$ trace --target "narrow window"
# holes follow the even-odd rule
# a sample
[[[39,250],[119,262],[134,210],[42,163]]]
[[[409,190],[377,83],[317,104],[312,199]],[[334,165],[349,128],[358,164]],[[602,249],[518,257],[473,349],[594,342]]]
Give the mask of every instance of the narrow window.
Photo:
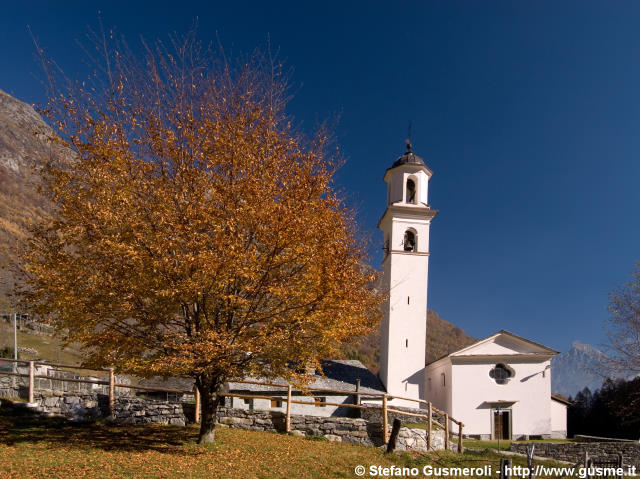
[[[432,385],[431,378],[428,378],[428,390],[431,390],[432,389]]]
[[[444,387],[446,387],[446,378],[445,373],[441,373],[442,385]]]
[[[406,348],[408,348],[408,339],[406,339]]]
[[[408,306],[410,303],[410,298],[408,295],[407,302]]]
[[[246,407],[247,405],[249,410],[253,410],[254,408],[253,399],[244,398],[244,404]]]
[[[405,391],[409,390],[408,389],[408,383],[405,382]]]
[[[411,203],[415,204],[416,200],[415,202],[416,192],[415,183],[412,179],[408,179],[406,183],[406,203]]]
[[[404,238],[404,251],[408,251],[412,252],[416,251],[416,242],[415,233],[409,230],[408,229],[405,233]]]

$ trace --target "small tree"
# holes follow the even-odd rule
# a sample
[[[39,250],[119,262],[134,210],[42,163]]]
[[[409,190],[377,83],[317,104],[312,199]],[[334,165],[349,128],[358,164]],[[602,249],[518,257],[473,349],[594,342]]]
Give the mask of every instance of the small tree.
[[[640,373],[640,263],[637,263],[630,282],[625,283],[618,287],[609,295],[610,299],[609,304],[610,317],[608,321],[609,327],[607,333],[608,338],[607,345],[607,351],[610,356],[607,361],[609,367],[618,372],[626,375],[632,373]]]
[[[358,239],[352,215],[332,189],[332,177],[339,162],[329,151],[327,133],[322,129],[309,141],[295,131],[285,113],[286,83],[277,65],[256,55],[236,68],[201,50],[191,34],[170,52],[162,44],[146,49],[145,62],[139,62],[120,45],[105,55],[105,88],[75,86],[52,99],[47,113],[63,136],[62,141],[76,152],[76,161],[49,164],[43,171],[44,190],[55,206],[55,215],[47,222],[36,227],[26,255],[24,301],[34,313],[47,318],[68,340],[84,344],[88,364],[113,364],[119,371],[142,375],[184,375],[193,377],[202,398],[202,420],[199,442],[214,441],[215,415],[224,382],[250,375],[305,381],[302,365],[320,366],[319,361],[336,353],[336,346],[343,340],[369,332],[377,323],[380,294],[370,287],[375,275],[363,265],[366,244]]]

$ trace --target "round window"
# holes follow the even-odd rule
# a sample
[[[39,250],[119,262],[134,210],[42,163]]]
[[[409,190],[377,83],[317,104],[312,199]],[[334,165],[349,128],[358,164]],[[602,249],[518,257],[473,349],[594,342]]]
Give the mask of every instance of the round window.
[[[494,368],[490,370],[489,374],[491,378],[493,378],[497,384],[506,384],[511,377],[513,377],[513,371],[504,364],[496,364]]]

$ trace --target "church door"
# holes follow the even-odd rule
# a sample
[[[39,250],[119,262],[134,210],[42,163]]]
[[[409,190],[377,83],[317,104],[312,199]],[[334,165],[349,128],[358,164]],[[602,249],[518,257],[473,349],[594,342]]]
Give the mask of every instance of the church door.
[[[504,440],[511,439],[511,410],[493,410],[493,429],[494,435],[493,439],[495,440],[499,439]]]

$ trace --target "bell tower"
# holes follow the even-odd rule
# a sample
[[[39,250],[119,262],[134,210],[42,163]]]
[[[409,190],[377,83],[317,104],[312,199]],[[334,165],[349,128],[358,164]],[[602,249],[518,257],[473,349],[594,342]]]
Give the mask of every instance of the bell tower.
[[[385,172],[384,179],[388,186],[386,211],[377,224],[384,234],[383,285],[389,297],[383,306],[383,318],[381,326],[381,362],[379,375],[389,394],[424,400],[424,380],[426,332],[428,265],[429,253],[429,225],[437,213],[428,204],[428,184],[432,172],[412,150],[412,145],[408,143],[406,152]],[[417,403],[405,401],[402,406],[418,407]],[[403,403],[396,399],[395,404]]]

